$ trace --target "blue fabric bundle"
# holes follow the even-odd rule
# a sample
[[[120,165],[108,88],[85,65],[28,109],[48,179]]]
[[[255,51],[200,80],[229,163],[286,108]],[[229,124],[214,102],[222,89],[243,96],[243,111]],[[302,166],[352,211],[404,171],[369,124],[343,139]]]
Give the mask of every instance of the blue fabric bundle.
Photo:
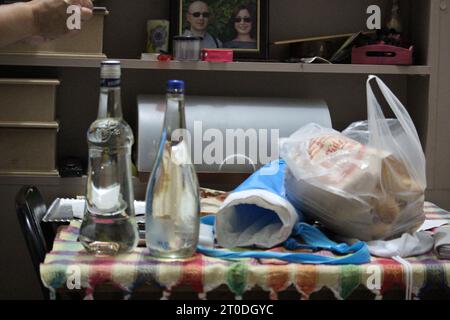
[[[278,160],[268,164],[253,174],[228,196],[217,214],[216,229],[217,239],[220,246],[231,248],[241,246],[250,246],[254,245],[263,248],[270,248],[283,242],[290,236],[293,227],[297,222],[302,220],[302,216],[286,198],[284,187],[284,177],[286,164],[284,160]]]

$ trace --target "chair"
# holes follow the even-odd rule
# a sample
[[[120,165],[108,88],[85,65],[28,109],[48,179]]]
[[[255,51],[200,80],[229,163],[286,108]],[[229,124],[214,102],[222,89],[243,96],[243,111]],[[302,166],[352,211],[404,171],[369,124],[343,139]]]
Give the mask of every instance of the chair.
[[[40,224],[42,219],[46,212],[46,206],[38,189],[32,186],[25,186],[20,189],[15,199],[16,205],[16,213],[32,260],[33,266],[38,277],[42,292],[45,299],[49,299],[49,294],[48,289],[44,286],[40,280],[40,264],[44,261],[47,250],[46,242],[43,231]]]

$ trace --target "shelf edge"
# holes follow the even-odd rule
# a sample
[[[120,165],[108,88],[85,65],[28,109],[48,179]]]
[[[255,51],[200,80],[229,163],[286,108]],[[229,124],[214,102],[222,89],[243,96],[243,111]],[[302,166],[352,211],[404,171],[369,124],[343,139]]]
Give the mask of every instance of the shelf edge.
[[[138,70],[165,70],[198,71],[239,72],[310,73],[351,74],[382,74],[405,75],[429,75],[433,72],[431,66],[426,65],[412,66],[378,65],[334,64],[313,64],[270,62],[241,62],[219,63],[206,62],[202,61],[196,62],[186,62],[176,61],[164,62],[134,59],[117,59],[121,61],[123,69]],[[35,66],[64,67],[95,68],[100,67],[100,62],[106,57],[72,56],[63,56],[39,55],[35,56],[25,55],[0,55],[0,65]]]

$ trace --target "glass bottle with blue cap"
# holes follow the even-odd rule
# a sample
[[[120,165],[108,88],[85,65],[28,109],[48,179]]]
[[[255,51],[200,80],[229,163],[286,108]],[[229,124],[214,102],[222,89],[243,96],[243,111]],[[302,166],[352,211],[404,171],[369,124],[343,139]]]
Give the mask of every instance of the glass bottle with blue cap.
[[[167,84],[165,118],[158,152],[148,185],[146,196],[146,244],[151,255],[160,258],[182,259],[190,257],[195,253],[198,241],[200,205],[198,180],[190,155],[189,134],[186,129],[184,94],[184,82],[180,80],[170,80]]]

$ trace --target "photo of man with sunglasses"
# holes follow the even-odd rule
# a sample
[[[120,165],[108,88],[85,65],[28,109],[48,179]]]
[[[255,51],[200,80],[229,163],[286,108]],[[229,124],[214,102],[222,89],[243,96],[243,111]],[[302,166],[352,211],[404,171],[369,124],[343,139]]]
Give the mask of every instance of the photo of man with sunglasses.
[[[199,0],[194,1],[190,2],[186,15],[186,18],[189,23],[189,29],[186,29],[183,34],[185,36],[193,36],[202,37],[203,39],[201,44],[201,48],[222,48],[222,43],[219,39],[207,32],[207,29],[210,21],[211,15],[208,4],[203,1]]]

